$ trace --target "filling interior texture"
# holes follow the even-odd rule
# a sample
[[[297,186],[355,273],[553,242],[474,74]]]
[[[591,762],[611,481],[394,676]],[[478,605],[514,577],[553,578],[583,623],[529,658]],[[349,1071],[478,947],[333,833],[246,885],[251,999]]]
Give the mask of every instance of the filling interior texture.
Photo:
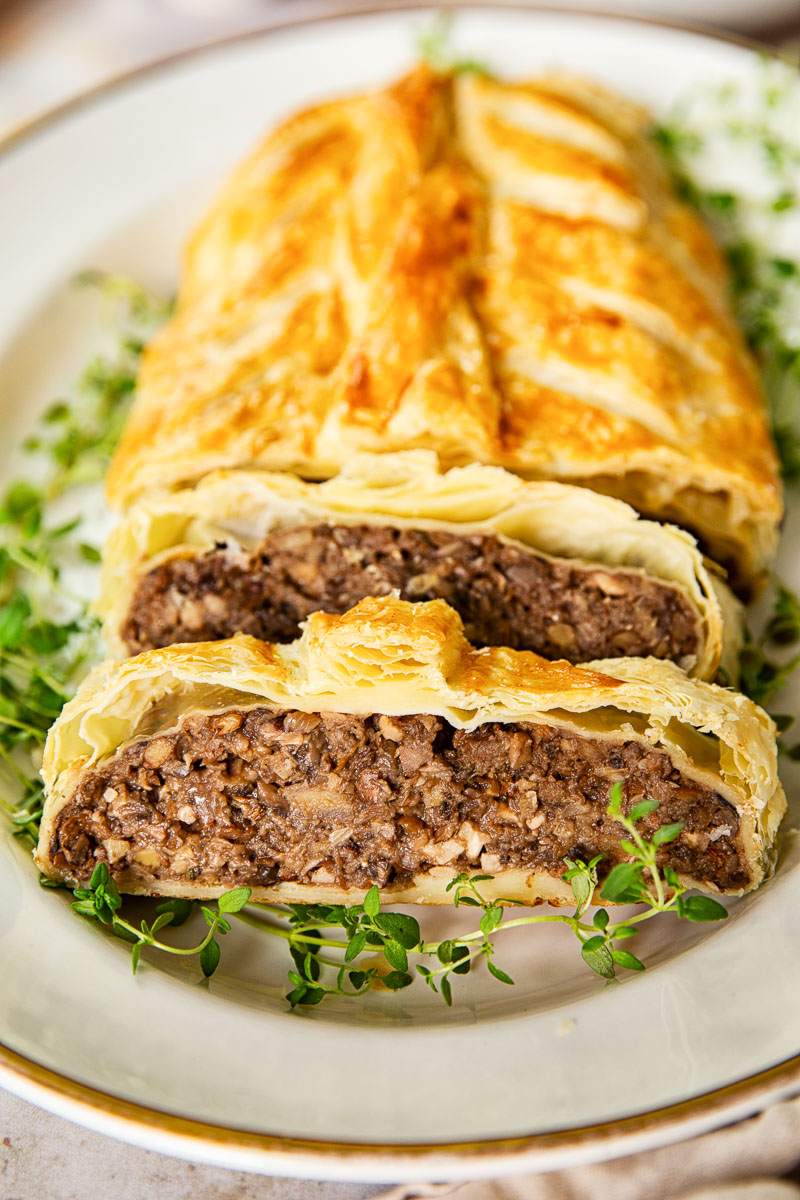
[[[589,859],[603,853],[602,873],[625,857],[619,843],[624,831],[605,812],[611,784],[622,779],[627,806],[648,795],[660,803],[641,825],[647,835],[663,823],[686,821],[680,837],[660,850],[661,864],[723,888],[740,889],[750,883],[738,836],[740,822],[734,807],[711,787],[680,772],[667,753],[634,738],[594,737],[535,723],[488,723],[470,731],[458,730],[436,716],[313,714],[260,707],[186,716],[172,731],[136,741],[84,773],[75,794],[59,813],[49,847],[55,869],[74,880],[88,879],[97,860],[108,862],[112,874],[200,884],[266,886],[286,881],[364,888],[400,886],[430,868],[479,869],[491,875],[510,867],[562,875],[564,857]]]
[[[700,622],[692,604],[677,588],[630,570],[615,570],[551,559],[493,536],[375,526],[317,524],[271,532],[252,553],[235,553],[223,548],[198,557],[170,559],[140,580],[121,632],[129,653],[180,642],[221,639],[242,631],[268,642],[288,642],[300,635],[300,623],[316,610],[341,614],[366,597],[399,592],[402,599],[420,601],[442,598],[458,611],[473,644],[532,650],[546,657],[580,662],[606,657],[650,655],[679,662],[699,652]]]

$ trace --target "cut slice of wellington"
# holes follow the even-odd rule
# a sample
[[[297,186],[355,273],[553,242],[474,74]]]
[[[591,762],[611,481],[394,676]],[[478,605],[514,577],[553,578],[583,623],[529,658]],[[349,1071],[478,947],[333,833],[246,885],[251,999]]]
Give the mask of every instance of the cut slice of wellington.
[[[490,874],[497,893],[525,902],[570,899],[563,859],[603,855],[602,873],[624,858],[621,828],[605,813],[611,786],[621,780],[626,808],[648,795],[659,803],[642,828],[683,820],[683,832],[659,854],[687,885],[733,894],[755,887],[772,867],[774,839],[786,802],[777,777],[774,726],[766,714],[743,696],[687,677],[672,663],[622,658],[581,668],[506,649],[476,650],[466,642],[458,615],[441,600],[417,605],[388,598],[366,600],[341,617],[314,613],[297,643],[273,647],[248,637],[155,650],[100,669],[87,680],[51,731],[45,754],[46,801],[37,858],[45,874],[74,883],[86,880],[103,861],[124,892],[209,897],[236,885],[249,885],[260,898],[349,900],[376,883],[394,901],[445,902],[447,882],[461,870]]]
[[[313,612],[343,613],[367,596],[397,593],[405,600],[444,599],[461,614],[469,640],[478,646],[503,645],[577,662],[626,654],[664,658],[694,665],[701,638],[698,615],[677,588],[645,578],[643,574],[554,561],[490,535],[452,533],[448,530],[394,529],[383,525],[316,525],[280,530],[266,536],[249,554],[231,553],[226,546],[195,558],[174,558],[151,570],[138,584],[121,632],[129,653],[180,642],[215,640],[243,632],[267,641],[288,642],[300,635],[302,622]]]
[[[712,678],[721,664],[730,682],[736,678],[740,625],[738,606],[685,532],[641,518],[626,504],[571,485],[524,481],[501,469],[478,465],[442,472],[431,452],[357,456],[337,477],[316,486],[286,475],[247,471],[215,473],[192,488],[160,494],[133,508],[106,544],[101,602],[110,650],[130,654],[173,643],[212,640],[246,633],[268,642],[292,641],[311,612],[343,613],[367,596],[396,594],[409,601],[445,600],[461,615],[468,639],[476,646],[502,645],[576,662],[626,655],[668,658],[699,677]]]
[[[732,320],[723,259],[697,218],[678,199],[648,137],[649,115],[575,77],[548,77],[529,83],[505,83],[480,75],[437,75],[423,68],[385,90],[316,106],[279,126],[233,175],[189,242],[175,316],[145,354],[135,406],[108,476],[109,497],[118,506],[225,466],[293,470],[311,479],[331,476],[359,450],[433,449],[446,465],[477,461],[504,466],[526,477],[569,481],[622,497],[644,513],[689,527],[744,590],[755,582],[773,553],[782,506],[776,461],[757,373]]]

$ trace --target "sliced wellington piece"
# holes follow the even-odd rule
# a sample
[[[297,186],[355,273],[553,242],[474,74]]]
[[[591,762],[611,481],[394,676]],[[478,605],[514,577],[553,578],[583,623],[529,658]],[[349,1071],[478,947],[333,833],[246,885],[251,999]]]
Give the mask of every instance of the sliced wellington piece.
[[[477,465],[440,472],[434,453],[419,451],[388,455],[360,455],[334,479],[314,485],[291,475],[247,471],[214,473],[192,489],[161,493],[131,510],[112,534],[105,549],[101,610],[111,653],[118,655],[180,642],[211,640],[247,633],[269,642],[287,642],[300,635],[300,625],[313,611],[344,612],[366,596],[398,593],[405,600],[445,599],[461,614],[468,639],[475,645],[505,645],[575,662],[626,655],[669,658],[699,677],[712,679],[721,664],[729,681],[735,680],[741,624],[738,603],[685,531],[642,519],[628,505],[585,489],[549,482],[526,482],[501,469]]]
[[[563,859],[603,854],[602,873],[624,857],[623,830],[605,812],[611,787],[620,779],[627,807],[648,795],[660,803],[642,824],[646,833],[666,822],[685,821],[683,832],[658,853],[687,885],[734,894],[757,886],[772,867],[776,832],[786,805],[776,769],[775,727],[769,716],[741,694],[687,677],[675,664],[651,659],[616,659],[579,667],[501,648],[475,649],[466,641],[458,614],[441,600],[414,605],[391,597],[366,599],[344,615],[313,614],[298,642],[274,646],[243,635],[223,642],[175,645],[97,668],[65,709],[47,739],[43,771],[47,793],[36,862],[49,877],[84,882],[101,860],[126,893],[211,897],[237,884],[252,887],[256,898],[349,901],[377,883],[388,900],[446,903],[446,883],[462,870],[491,874],[494,893],[525,902],[570,900]]]
[[[135,405],[108,475],[109,499],[123,507],[159,488],[185,485],[220,467],[289,470],[315,480],[335,474],[356,451],[435,450],[447,467],[473,461],[505,466],[523,476],[576,483],[618,496],[647,515],[688,527],[745,592],[758,580],[773,553],[783,502],[758,373],[731,316],[726,268],[706,229],[678,199],[648,137],[650,116],[622,99],[573,77],[550,76],[528,83],[501,82],[487,76],[435,74],[422,67],[392,87],[314,107],[279,126],[234,174],[188,244],[175,315],[145,354]]]

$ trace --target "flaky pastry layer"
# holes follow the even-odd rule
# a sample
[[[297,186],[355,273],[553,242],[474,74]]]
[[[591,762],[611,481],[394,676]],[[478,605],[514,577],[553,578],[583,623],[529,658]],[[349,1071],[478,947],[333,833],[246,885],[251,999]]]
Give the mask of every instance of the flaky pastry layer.
[[[177,558],[201,557],[222,543],[233,549],[251,550],[272,530],[307,524],[384,524],[396,528],[447,530],[459,534],[492,534],[552,557],[639,571],[648,577],[677,587],[687,597],[701,621],[700,647],[689,673],[710,680],[721,665],[730,680],[736,679],[741,626],[739,607],[713,566],[703,559],[690,535],[677,528],[642,519],[629,505],[586,489],[550,482],[527,482],[505,470],[475,464],[442,472],[433,452],[420,450],[387,455],[359,454],[336,476],[320,484],[308,483],[292,475],[241,470],[212,473],[193,488],[161,493],[140,502],[122,518],[105,545],[101,595],[96,607],[104,619],[106,642],[113,656],[126,654],[120,631],[131,608],[138,582],[155,567]]]
[[[446,465],[477,461],[504,466],[524,476],[572,481],[623,498],[648,515],[675,521],[698,533],[712,557],[732,567],[736,583],[747,590],[773,554],[783,501],[757,371],[732,320],[722,258],[701,223],[677,198],[647,136],[648,114],[580,79],[559,75],[521,84],[476,75],[438,76],[423,67],[390,88],[312,108],[279,126],[233,175],[188,244],[176,314],[145,354],[136,405],[107,478],[111,502],[124,506],[156,489],[192,481],[215,469],[256,466],[321,478],[334,474],[356,452],[432,448]]]

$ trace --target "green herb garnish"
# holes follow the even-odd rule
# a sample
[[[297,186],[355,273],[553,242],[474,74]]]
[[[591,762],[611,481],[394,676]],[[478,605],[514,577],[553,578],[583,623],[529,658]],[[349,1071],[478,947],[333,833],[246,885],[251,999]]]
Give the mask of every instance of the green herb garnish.
[[[200,908],[209,930],[196,946],[188,948],[175,947],[158,939],[157,934],[168,925],[175,927],[182,925],[192,913],[195,906],[194,902],[182,899],[171,899],[156,905],[156,918],[150,925],[143,919],[137,928],[121,915],[122,899],[116,884],[110,877],[106,864],[101,862],[95,867],[88,887],[75,889],[72,907],[77,914],[111,926],[115,935],[132,943],[131,958],[133,971],[135,975],[143,947],[149,947],[170,955],[189,957],[197,956],[203,974],[207,977],[213,975],[220,961],[220,946],[217,938],[230,932],[231,926],[226,916],[237,914],[249,900],[251,893],[250,888],[238,888],[223,894],[218,900],[216,912],[206,906]]]
[[[46,455],[50,461],[51,471],[46,490],[49,499],[75,484],[97,482],[102,479],[120,435],[131,404],[141,354],[147,341],[170,314],[172,304],[155,297],[129,278],[86,271],[75,279],[76,285],[98,288],[115,326],[115,345],[111,352],[96,356],[88,363],[69,398],[55,401],[44,415],[37,432],[26,440],[24,449]]]
[[[745,626],[744,642],[740,654],[740,689],[759,705],[765,706],[779,690],[784,687],[800,663],[800,652],[782,660],[774,658],[771,647],[786,647],[800,641],[800,600],[781,580],[774,579],[772,609],[760,634],[756,635]],[[779,715],[774,717],[782,733],[791,723],[788,718]]]
[[[800,665],[800,652],[792,654],[787,658],[774,658],[774,650],[794,645],[800,640],[800,599],[780,579],[774,579],[772,609],[759,636],[754,635],[750,629],[745,627],[744,643],[740,653],[740,689],[757,703],[765,706],[787,683]],[[794,723],[794,716],[786,713],[770,713],[780,734],[786,733]],[[788,748],[781,740],[778,750],[793,761],[800,761],[800,743]]]
[[[42,806],[42,787],[38,771],[47,732],[88,667],[100,657],[99,623],[87,613],[87,604],[64,584],[63,573],[79,563],[96,565],[101,555],[77,533],[83,517],[58,518],[56,500],[75,485],[101,479],[128,410],[143,343],[167,312],[166,306],[129,280],[95,273],[79,278],[79,285],[98,287],[103,301],[112,307],[116,333],[112,350],[93,359],[69,396],[49,407],[34,434],[24,444],[24,450],[42,459],[39,484],[24,479],[11,483],[0,500],[0,786],[5,807],[18,835],[35,843]]]
[[[381,909],[379,889],[372,886],[360,905],[250,903],[250,888],[238,888],[219,897],[216,912],[205,906],[200,907],[209,930],[197,945],[187,950],[164,943],[156,936],[165,926],[182,924],[195,906],[190,901],[170,900],[156,906],[156,921],[135,926],[120,915],[122,900],[105,864],[97,864],[88,888],[75,889],[75,912],[110,926],[114,934],[131,943],[134,972],[144,947],[174,955],[197,956],[204,975],[212,976],[221,958],[217,936],[230,931],[229,915],[267,935],[286,940],[295,967],[288,974],[292,986],[286,997],[291,1006],[312,1006],[333,995],[359,997],[376,987],[396,991],[409,987],[414,979],[409,958],[428,960],[415,963],[416,973],[450,1006],[453,976],[465,975],[482,960],[493,977],[509,986],[515,981],[494,962],[495,938],[505,930],[546,923],[565,924],[577,937],[584,962],[601,977],[614,979],[618,968],[641,972],[645,964],[625,946],[643,922],[665,912],[696,923],[726,919],[727,909],[708,895],[689,895],[672,868],[658,869],[658,850],[680,836],[683,821],[660,826],[647,841],[636,828],[640,821],[658,808],[657,801],[645,798],[624,814],[621,781],[611,788],[607,811],[628,836],[620,843],[629,860],[614,866],[601,886],[600,898],[610,902],[642,906],[634,913],[613,922],[606,908],[598,908],[589,920],[587,911],[597,890],[600,855],[590,861],[566,860],[563,879],[569,883],[577,906],[572,913],[555,912],[505,919],[506,906],[519,907],[514,900],[487,900],[478,886],[493,876],[460,874],[447,885],[455,906],[481,910],[476,931],[439,942],[424,941],[417,918]]]
[[[418,54],[434,71],[445,74],[455,73],[489,74],[489,68],[478,60],[458,58],[453,52],[451,44],[453,25],[453,13],[439,12],[427,27],[419,33],[416,39],[416,49]]]
[[[706,219],[726,252],[732,273],[734,310],[760,366],[764,379],[773,431],[784,475],[788,480],[800,480],[800,253],[795,225],[800,194],[800,86],[796,66],[764,58],[754,80],[697,89],[654,133],[655,141],[670,165],[682,197]],[[752,169],[753,178],[764,182],[763,188],[720,187],[720,153],[734,143],[737,161]]]

